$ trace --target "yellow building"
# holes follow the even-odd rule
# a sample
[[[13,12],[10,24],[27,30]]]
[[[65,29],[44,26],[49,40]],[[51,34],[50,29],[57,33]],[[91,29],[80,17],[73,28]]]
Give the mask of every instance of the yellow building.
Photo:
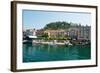
[[[43,32],[48,34],[48,38],[60,38],[64,37],[65,33],[66,34],[65,30],[46,30]]]

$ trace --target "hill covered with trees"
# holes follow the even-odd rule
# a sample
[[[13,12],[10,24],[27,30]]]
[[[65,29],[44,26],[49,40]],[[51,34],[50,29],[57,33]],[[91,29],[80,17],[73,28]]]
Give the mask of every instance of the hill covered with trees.
[[[54,29],[53,30],[61,29],[65,29],[69,28],[73,25],[78,25],[74,23],[69,22],[71,23],[69,23],[64,21],[63,22],[59,21],[57,22],[53,22],[46,24],[47,25],[43,28],[46,29],[52,29],[50,30]]]

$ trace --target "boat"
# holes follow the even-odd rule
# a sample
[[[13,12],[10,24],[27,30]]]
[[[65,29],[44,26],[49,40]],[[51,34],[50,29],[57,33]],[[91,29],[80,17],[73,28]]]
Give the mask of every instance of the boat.
[[[67,45],[68,47],[68,45],[72,46],[74,44],[71,44],[69,40],[68,40],[64,42],[66,46]]]

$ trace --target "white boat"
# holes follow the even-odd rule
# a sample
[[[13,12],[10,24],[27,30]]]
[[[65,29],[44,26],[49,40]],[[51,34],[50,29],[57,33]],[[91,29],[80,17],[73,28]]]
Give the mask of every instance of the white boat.
[[[72,45],[69,40],[68,40],[64,42],[66,45]]]

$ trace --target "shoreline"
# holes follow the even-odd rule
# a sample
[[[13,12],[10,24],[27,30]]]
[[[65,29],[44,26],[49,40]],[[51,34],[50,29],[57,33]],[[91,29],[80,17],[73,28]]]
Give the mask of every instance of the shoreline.
[[[70,46],[75,45],[83,45],[90,44],[90,42],[89,41],[81,42],[83,41],[78,42],[80,41],[75,41],[65,40],[59,41],[61,40],[53,40],[49,41],[45,40],[47,41],[43,40],[24,40],[23,43],[24,43],[28,44],[26,43],[34,44],[43,44],[56,45],[72,45]]]

